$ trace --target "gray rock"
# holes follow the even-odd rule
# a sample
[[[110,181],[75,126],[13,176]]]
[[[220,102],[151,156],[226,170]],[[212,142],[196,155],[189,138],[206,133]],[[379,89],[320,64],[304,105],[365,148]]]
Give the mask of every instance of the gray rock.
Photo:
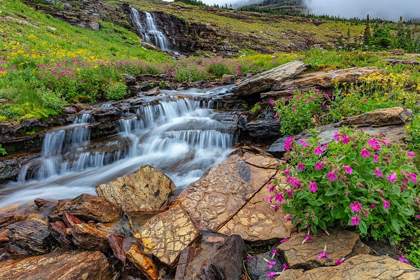
[[[269,273],[275,271],[275,272],[282,271],[283,267],[277,255],[272,259],[272,255],[273,255],[270,251],[265,253],[254,256],[254,258],[247,260],[245,264],[246,264],[247,272],[251,279],[254,280],[266,280]],[[271,268],[269,268],[268,264],[265,260],[265,259],[277,263]]]

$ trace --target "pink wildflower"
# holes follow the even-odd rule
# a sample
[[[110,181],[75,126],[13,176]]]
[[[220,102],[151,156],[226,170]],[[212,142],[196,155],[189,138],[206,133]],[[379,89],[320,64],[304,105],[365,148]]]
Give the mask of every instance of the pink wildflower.
[[[383,178],[383,174],[377,166],[373,174],[374,175],[376,175],[376,178]]]
[[[403,254],[398,260],[399,261],[405,263],[409,263],[409,262]]]
[[[266,260],[265,258],[265,260],[267,263],[269,267],[269,268],[273,268],[274,265],[275,267],[276,263],[277,262]]]
[[[387,201],[383,199],[382,200],[382,201],[384,205],[384,209],[387,210],[390,206],[390,202],[392,201]]]
[[[308,190],[314,193],[316,192],[318,188],[316,182],[311,182],[309,187]]]
[[[291,144],[293,141],[293,137],[291,136],[287,138],[285,142],[284,148],[285,150],[289,150],[292,149],[292,145]]]
[[[291,215],[287,215],[285,216],[285,220],[286,220],[290,221],[292,217]]]
[[[315,165],[315,170],[322,170],[322,162],[317,162]]]
[[[289,177],[290,175],[290,173],[288,169],[287,169],[282,172],[286,174],[285,175]]]
[[[273,106],[275,105],[274,100],[271,99],[270,101],[270,105]]]
[[[268,274],[267,275],[268,278],[272,278],[276,276],[282,274],[279,272],[271,272]]]
[[[396,182],[397,178],[397,175],[394,171],[392,174],[386,177],[387,179],[388,180],[392,183],[394,184]]]
[[[300,139],[297,141],[305,147],[310,147],[310,145],[305,141]]]
[[[410,173],[409,176],[410,178],[411,176],[412,182],[416,183],[417,181],[417,177],[414,173]]]
[[[361,219],[359,216],[355,216],[351,218],[351,225],[356,226],[358,226]]]
[[[304,169],[304,166],[302,162],[301,162],[297,165],[297,169],[301,171],[305,170]]]
[[[334,170],[332,171],[328,173],[327,172],[327,176],[330,181],[334,181],[338,179],[337,175],[336,175]]]
[[[283,271],[287,270],[288,269],[290,268],[288,266],[285,262],[283,265]]]
[[[354,201],[354,203],[352,204],[350,204],[351,211],[354,212],[360,212],[361,208],[362,208],[362,204],[357,202],[358,201]]]
[[[345,170],[345,171],[346,174],[350,174],[350,176],[353,172],[352,168],[349,166],[344,166]]]
[[[335,262],[336,267],[337,266],[343,263],[345,259],[346,258],[343,258]]]
[[[275,250],[274,248],[272,251],[272,258],[271,256],[272,259],[276,256],[277,252],[276,248]]]
[[[377,163],[378,161],[379,156],[376,154],[374,156],[374,163]]]
[[[318,155],[318,156],[322,154],[323,152],[321,148],[321,146],[318,146],[316,149],[315,147],[314,154]]]
[[[360,154],[360,156],[364,157],[362,158],[366,158],[370,156],[371,156],[371,155],[368,150],[367,150],[364,148],[363,148]]]
[[[417,215],[416,218],[420,219],[420,215]]]
[[[325,246],[324,251],[323,249],[323,253],[322,251],[318,256],[318,259],[327,258],[328,260],[329,256],[326,254],[327,246]]]
[[[274,191],[275,187],[275,186],[272,185],[267,187],[270,193]]]
[[[290,240],[287,238],[286,238],[280,241],[281,243],[282,244]]]
[[[308,234],[307,233],[303,241],[302,240],[302,244],[303,244],[308,241],[312,241],[313,240],[311,236]]]
[[[281,203],[283,202],[285,198],[284,197],[283,193],[281,193],[283,192],[279,193],[275,196],[275,200]]]
[[[289,197],[293,197],[293,190],[291,189],[287,189],[286,192]]]
[[[377,205],[378,204],[372,203],[371,202],[370,208],[373,210]]]

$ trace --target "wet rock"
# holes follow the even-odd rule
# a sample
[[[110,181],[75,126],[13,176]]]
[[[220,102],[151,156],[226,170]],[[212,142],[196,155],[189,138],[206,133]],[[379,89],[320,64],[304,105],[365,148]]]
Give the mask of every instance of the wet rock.
[[[48,228],[48,224],[46,222],[39,220],[25,220],[27,221],[18,222],[10,225],[6,228],[8,229],[7,236],[13,244],[21,249],[26,251],[30,253],[40,253],[44,254],[48,252],[50,248],[49,240],[50,232]]]
[[[261,156],[246,152],[237,151],[225,161],[213,167],[200,178],[197,182],[193,183],[189,186],[178,196],[177,201],[183,205],[199,228],[216,231],[222,227],[227,222],[267,183],[268,183],[277,172],[276,167],[277,161],[273,158],[266,156]]]
[[[245,96],[270,90],[273,86],[298,75],[303,72],[306,68],[303,62],[299,61],[293,61],[277,67],[257,75],[238,84],[232,91],[237,95],[241,96]]]
[[[97,229],[94,225],[88,224],[77,224],[72,227],[70,231],[72,236],[72,240],[75,245],[82,249],[93,250],[98,250],[104,252],[108,252],[109,248],[108,234],[107,233]]]
[[[95,190],[99,196],[104,197],[110,201],[120,205],[125,212],[154,211],[164,210],[167,207],[170,197],[176,188],[173,182],[163,173],[148,165],[142,167],[133,174],[120,177],[108,184],[102,184]]]
[[[60,220],[64,213],[68,213],[75,216],[87,221],[93,220],[99,222],[111,222],[115,221],[119,219],[121,215],[121,208],[117,205],[101,197],[98,197],[87,194],[83,194],[71,200],[69,199],[59,200],[56,206],[52,210],[48,216],[50,221],[56,221]]]
[[[68,106],[64,107],[61,108],[63,113],[70,114],[77,114],[77,110],[74,107]]]
[[[304,272],[300,271],[295,274],[292,270],[277,277],[276,280],[333,280],[371,279],[386,280],[391,279],[406,280],[411,279],[413,280],[420,279],[420,270],[408,264],[400,262],[386,256],[357,255],[347,260],[342,264],[338,266],[318,268]]]
[[[370,135],[375,136],[381,135],[386,140],[393,143],[404,141],[407,137],[405,126],[412,114],[410,110],[405,110],[402,108],[398,107],[396,108],[380,109],[360,115],[347,118],[340,122],[334,124],[318,127],[315,129],[320,132],[319,136],[321,144],[326,144],[334,141],[334,133],[339,131],[342,126],[358,126],[360,130]],[[272,155],[280,158],[285,152],[284,145],[287,137],[281,137],[271,145],[268,151]],[[293,137],[296,142],[300,139],[305,140],[311,139],[312,137],[310,133],[305,131],[294,136]]]
[[[72,242],[70,237],[70,233],[65,224],[61,221],[56,221],[58,222],[50,223],[51,230],[51,234],[55,239],[57,242],[64,246],[68,246],[67,247],[71,246]]]
[[[85,252],[73,251],[65,252],[57,251],[46,255],[37,256],[19,260],[11,260],[0,262],[0,279],[5,280],[69,280],[79,279],[100,280],[112,280],[109,271],[110,267],[106,258],[101,252],[95,252],[83,251]]]
[[[245,244],[241,237],[237,235],[232,235],[224,242],[226,243],[216,245],[212,253],[206,261],[200,272],[200,279],[207,280],[237,280],[241,279],[242,272],[243,268],[243,261],[246,255],[246,251]]]
[[[182,251],[180,255],[178,264],[176,269],[175,280],[183,280],[196,279],[196,274],[198,271],[195,273],[188,269],[191,263],[198,254],[198,251],[201,251],[201,248],[198,248],[188,247]],[[195,265],[192,265],[193,268],[197,268],[199,266]],[[200,266],[201,268],[201,263]]]
[[[158,279],[159,275],[159,273],[157,265],[141,251],[139,247],[135,244],[133,244],[127,253],[127,257],[130,262],[139,270],[140,270],[142,274],[146,276],[146,278],[150,280],[154,280]]]
[[[280,130],[281,126],[281,122],[278,121],[273,118],[269,119],[260,119],[252,121],[246,123],[244,128],[243,129],[247,131],[251,137],[258,138],[258,139],[265,138],[273,137],[277,136],[277,137],[281,135]]]
[[[358,234],[354,232],[339,229],[335,229],[330,232],[330,236],[323,232],[319,232],[317,236],[313,237],[313,240],[302,244],[302,242],[305,238],[305,233],[300,233],[292,236],[291,240],[281,244],[277,247],[279,254],[281,254],[290,268],[295,269],[301,269],[308,270],[323,266],[328,266],[335,265],[335,261],[352,256],[354,250],[359,247],[360,238]],[[324,250],[325,246],[327,246],[326,252],[329,258],[318,259],[318,255]],[[366,249],[365,253],[369,252],[368,246],[362,246]]]
[[[70,228],[77,224],[80,224],[85,223],[76,217],[66,212],[65,212],[62,217],[63,220],[66,225]]]
[[[134,86],[136,83],[136,78],[134,76],[127,74],[121,74],[121,75],[124,79],[127,86]]]
[[[108,238],[109,244],[113,252],[114,256],[122,262],[123,266],[124,268],[126,264],[126,255],[123,249],[124,237],[123,235],[119,234],[110,234]]]
[[[56,204],[55,202],[39,198],[38,198],[34,200],[34,204],[39,208],[47,208],[55,206]]]
[[[13,180],[17,178],[21,170],[23,165],[25,165],[31,161],[32,160],[40,156],[40,153],[25,153],[21,154],[17,154],[3,158],[1,158],[0,163],[0,182],[5,182]]]
[[[171,267],[174,267],[181,252],[183,250],[200,237],[200,233],[187,213],[181,205],[175,205],[167,211],[156,216],[149,220],[139,231],[135,236],[141,243],[144,247],[145,254],[152,254],[156,257],[163,263]]]
[[[274,91],[278,91],[281,96],[291,90],[306,90],[312,88],[320,88],[324,89],[333,88],[336,82],[341,84],[344,83],[350,84],[353,83],[357,83],[358,79],[363,76],[368,76],[374,73],[380,73],[384,75],[386,74],[384,70],[380,70],[375,67],[366,67],[362,68],[352,68],[335,70],[318,72],[313,73],[301,76],[296,79],[279,84],[278,84],[271,89]],[[276,97],[272,96],[274,98]]]
[[[160,90],[159,87],[156,87],[150,90],[145,93],[146,96],[155,96],[160,94]]]
[[[228,235],[237,234],[241,236],[245,240],[259,243],[273,241],[279,241],[279,239],[289,238],[295,229],[291,222],[284,219],[286,215],[282,209],[274,210],[266,200],[265,198],[272,195],[266,187],[263,187],[245,206],[222,227],[217,232]],[[282,176],[277,176],[279,182],[285,182],[285,178]]]
[[[251,279],[252,280],[266,280],[267,278],[267,274],[274,271],[282,271],[283,267],[278,257],[274,255],[274,258],[272,258],[273,254],[271,252],[268,252],[254,256],[252,259],[247,260],[245,263],[247,271],[248,274]],[[275,262],[275,265],[271,268],[270,269],[266,260],[273,262]]]
[[[234,84],[235,82],[235,76],[233,75],[228,75],[224,74],[221,79],[221,83],[225,85],[227,85]]]

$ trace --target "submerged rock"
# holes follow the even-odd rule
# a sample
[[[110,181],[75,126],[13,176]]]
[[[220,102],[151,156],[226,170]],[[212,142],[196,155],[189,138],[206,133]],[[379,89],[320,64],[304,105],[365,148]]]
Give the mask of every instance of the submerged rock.
[[[102,184],[95,190],[99,196],[104,197],[110,201],[120,205],[125,212],[158,211],[165,209],[167,207],[170,197],[176,188],[173,182],[163,173],[148,165],[145,165],[133,174],[120,177],[108,184]]]
[[[102,253],[97,251],[93,252],[86,251],[82,252],[78,251],[71,251],[67,252],[57,251],[46,255],[32,257],[19,260],[11,260],[0,262],[0,279],[5,280],[72,280],[76,279],[103,280],[112,280],[109,271],[110,267],[106,258]]]
[[[185,211],[181,205],[175,205],[167,211],[156,216],[149,220],[139,231],[135,236],[144,247],[145,254],[152,254],[156,257],[163,263],[171,267],[175,267],[180,253],[202,235],[196,227],[186,211]]]
[[[270,90],[274,86],[286,80],[294,77],[298,75],[303,72],[306,68],[304,63],[300,61],[293,61],[277,67],[259,74],[241,82],[236,87],[232,89],[232,92],[240,96],[246,96]]]
[[[323,280],[336,280],[371,279],[385,280],[392,279],[401,280],[420,279],[420,270],[410,265],[393,259],[386,256],[358,255],[350,258],[340,265],[331,267],[324,267],[318,268],[304,272],[301,270],[288,270],[275,279],[278,280],[306,280],[310,279]]]
[[[112,222],[118,220],[121,216],[121,209],[118,205],[103,198],[94,196],[87,194],[83,194],[71,200],[69,199],[59,200],[56,206],[52,210],[48,216],[50,221],[56,221],[61,220],[64,213],[70,214],[80,218],[86,221],[92,220],[98,222]]]

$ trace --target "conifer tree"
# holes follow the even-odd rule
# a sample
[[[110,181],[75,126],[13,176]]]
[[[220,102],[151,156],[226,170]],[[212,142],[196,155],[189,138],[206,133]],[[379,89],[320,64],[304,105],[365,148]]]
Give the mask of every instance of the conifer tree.
[[[367,16],[366,25],[364,33],[364,44],[368,46],[370,42],[370,39],[372,34],[371,33],[370,26],[370,22],[369,13]]]

